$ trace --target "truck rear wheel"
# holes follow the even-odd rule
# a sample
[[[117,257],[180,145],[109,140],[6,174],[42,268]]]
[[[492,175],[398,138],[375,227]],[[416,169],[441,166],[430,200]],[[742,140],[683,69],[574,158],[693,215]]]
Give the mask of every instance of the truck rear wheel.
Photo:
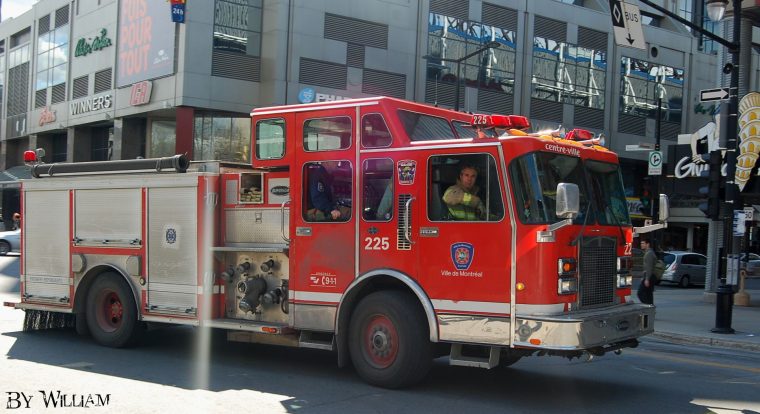
[[[396,291],[383,291],[373,293],[362,299],[351,318],[349,329],[349,350],[353,364],[358,374],[368,383],[385,388],[399,388],[413,384],[421,380],[428,372],[432,364],[433,348],[429,340],[427,323],[414,298],[408,294]]]
[[[144,325],[137,319],[137,309],[132,292],[127,283],[117,274],[109,272],[97,276],[87,295],[86,310],[87,325],[92,336],[99,344],[111,347],[123,347],[132,345],[137,341],[144,331]]]

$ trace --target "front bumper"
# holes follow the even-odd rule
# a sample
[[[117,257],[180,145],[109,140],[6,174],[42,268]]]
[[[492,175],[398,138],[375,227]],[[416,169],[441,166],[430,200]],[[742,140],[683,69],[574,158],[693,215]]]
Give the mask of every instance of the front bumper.
[[[608,348],[653,332],[654,326],[655,307],[651,305],[629,303],[609,308],[602,308],[565,314],[534,315],[518,312],[516,319],[514,346],[525,348],[570,351],[578,351],[602,348]],[[446,314],[438,313],[437,317],[439,328],[439,341],[501,346],[510,346],[510,317]]]
[[[516,319],[515,337],[514,346],[542,349],[563,350],[586,350],[615,344],[654,332],[654,326],[655,306],[629,303],[613,309],[606,308],[598,310],[582,311],[566,315],[550,316],[530,316],[518,315]]]

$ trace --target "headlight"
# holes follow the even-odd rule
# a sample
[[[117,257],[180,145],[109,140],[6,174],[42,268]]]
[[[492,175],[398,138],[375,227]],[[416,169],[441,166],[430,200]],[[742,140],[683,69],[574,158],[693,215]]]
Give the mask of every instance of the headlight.
[[[633,267],[633,259],[629,256],[623,256],[621,257],[617,257],[617,273],[630,273]]]
[[[577,279],[573,277],[571,278],[562,278],[558,279],[558,294],[563,295],[567,294],[571,294],[577,292]]]
[[[617,288],[627,288],[632,286],[633,276],[630,274],[620,274],[618,275],[617,276]]]

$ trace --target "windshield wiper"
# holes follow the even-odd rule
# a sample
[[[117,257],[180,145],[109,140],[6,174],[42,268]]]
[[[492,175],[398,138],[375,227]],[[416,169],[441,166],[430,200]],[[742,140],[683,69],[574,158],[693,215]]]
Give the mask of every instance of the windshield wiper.
[[[587,223],[588,218],[590,211],[591,203],[590,199],[587,204],[587,208],[584,217],[584,221],[580,230],[579,234],[570,244],[570,246],[574,246],[577,245],[578,241],[583,237],[584,230]]]
[[[621,241],[620,246],[625,245],[625,237],[623,229],[613,210],[611,209],[610,204],[605,204],[605,210],[609,210],[610,213],[619,229],[621,237]]]

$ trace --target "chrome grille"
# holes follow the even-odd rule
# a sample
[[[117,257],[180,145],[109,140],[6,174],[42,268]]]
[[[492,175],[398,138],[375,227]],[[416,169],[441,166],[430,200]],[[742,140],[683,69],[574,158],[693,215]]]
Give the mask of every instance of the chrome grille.
[[[616,269],[616,242],[614,238],[602,237],[585,238],[582,244],[579,271],[579,302],[581,308],[587,308],[614,304],[614,288]]]
[[[411,250],[411,242],[407,239],[406,232],[409,229],[404,225],[406,224],[412,227],[411,218],[410,216],[407,224],[406,211],[406,202],[413,197],[409,194],[399,194],[398,203],[398,210],[397,241],[397,250]]]

